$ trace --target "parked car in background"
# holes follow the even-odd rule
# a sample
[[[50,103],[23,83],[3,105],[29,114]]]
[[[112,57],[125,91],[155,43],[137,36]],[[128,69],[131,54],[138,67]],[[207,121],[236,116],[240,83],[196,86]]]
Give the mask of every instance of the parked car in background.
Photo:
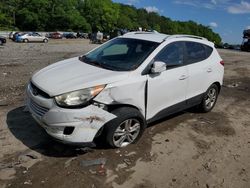
[[[112,40],[82,56],[65,60],[51,65],[34,74],[27,87],[27,106],[33,117],[52,137],[65,143],[92,143],[96,137],[102,135],[108,145],[112,147],[124,147],[137,141],[148,124],[167,116],[194,106],[202,112],[210,112],[215,105],[223,83],[224,63],[216,49],[213,43],[202,37],[185,35],[167,35],[154,32],[131,32]]]
[[[90,43],[96,44],[100,44],[104,42],[103,39],[104,36],[102,32],[98,31],[97,33],[92,33],[89,39],[90,39]]]
[[[50,36],[52,39],[62,39],[63,37],[63,35],[62,34],[58,32],[53,32],[55,33],[51,33]]]
[[[110,39],[112,39],[118,36],[120,36],[125,34],[129,31],[126,29],[114,29],[116,30],[112,30],[110,33]]]
[[[74,39],[78,37],[73,33],[66,33],[65,36],[66,39]]]
[[[47,33],[46,32],[45,37],[49,38],[53,38],[51,37],[52,35],[52,33]]]
[[[249,38],[244,38],[244,39],[240,48],[242,52],[243,51],[250,51],[250,38],[248,39]]]
[[[22,35],[26,33],[22,32],[15,32],[13,35],[13,36],[12,40],[16,42],[18,42],[19,35],[20,36]]]
[[[103,42],[105,42],[109,40],[110,38],[110,37],[109,33],[103,33]]]
[[[0,45],[2,45],[6,43],[6,38],[2,36],[0,36]]]
[[[48,42],[48,38],[40,35],[41,34],[35,33],[28,33],[24,34],[18,37],[18,42],[26,42],[24,43],[33,42],[42,42],[46,43]]]
[[[76,34],[77,38],[83,38],[88,39],[88,35],[90,34],[87,33],[77,32],[77,36]]]
[[[246,29],[248,30],[244,30],[243,33],[243,40],[240,48],[242,52],[243,51],[250,51],[250,29]]]
[[[13,31],[9,33],[9,39],[13,40],[14,34],[17,32]]]

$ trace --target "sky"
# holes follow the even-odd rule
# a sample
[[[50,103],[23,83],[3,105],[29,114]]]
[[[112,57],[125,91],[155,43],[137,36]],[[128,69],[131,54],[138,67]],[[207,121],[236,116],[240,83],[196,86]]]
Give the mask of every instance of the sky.
[[[135,6],[137,8],[145,8],[149,12],[156,12],[161,15],[171,18],[173,20],[185,21],[192,20],[198,23],[208,26],[212,28],[214,32],[219,33],[224,43],[237,44],[241,44],[244,29],[250,28],[250,0],[113,0],[113,2],[116,2]]]

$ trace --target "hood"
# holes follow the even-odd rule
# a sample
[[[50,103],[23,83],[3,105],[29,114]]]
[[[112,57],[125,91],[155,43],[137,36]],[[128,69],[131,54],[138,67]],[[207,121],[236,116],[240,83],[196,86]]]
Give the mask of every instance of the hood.
[[[98,85],[104,84],[108,84],[122,80],[127,78],[129,72],[121,72],[108,70],[91,65],[85,63],[81,61],[77,58],[73,58],[61,61],[46,67],[33,75],[31,80],[33,84],[34,84],[39,88],[51,96],[54,96],[73,91],[86,88],[92,87]]]

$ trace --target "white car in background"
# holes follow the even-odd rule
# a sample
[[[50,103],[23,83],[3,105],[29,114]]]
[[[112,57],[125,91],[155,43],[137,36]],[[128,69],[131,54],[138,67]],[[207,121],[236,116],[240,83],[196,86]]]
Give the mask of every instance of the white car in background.
[[[34,74],[27,88],[27,107],[36,121],[54,138],[65,143],[92,143],[96,137],[102,134],[111,147],[124,147],[138,140],[149,123],[185,109],[196,106],[203,112],[210,112],[214,107],[223,82],[224,64],[213,43],[201,37],[184,35],[166,35],[154,32],[131,32],[111,40],[82,56],[65,60],[51,65]]]
[[[48,38],[44,36],[39,35],[41,34],[35,33],[27,33],[25,34],[24,34],[20,36],[19,35],[18,41],[27,43],[30,42],[42,42],[46,43],[48,42]]]

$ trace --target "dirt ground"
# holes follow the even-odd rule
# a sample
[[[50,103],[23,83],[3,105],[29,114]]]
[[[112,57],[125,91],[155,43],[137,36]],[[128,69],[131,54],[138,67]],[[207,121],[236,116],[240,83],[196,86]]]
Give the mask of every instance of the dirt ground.
[[[6,46],[0,48],[0,187],[83,187],[100,188],[104,187],[127,188],[177,187],[194,188],[198,187],[209,188],[215,187],[234,188],[250,188],[250,53],[225,50],[218,50],[225,62],[225,75],[224,84],[216,106],[211,113],[204,114],[196,113],[188,110],[175,115],[153,124],[149,125],[141,139],[138,143],[122,149],[108,149],[101,145],[96,148],[77,148],[63,145],[52,140],[35,122],[28,113],[23,111],[25,86],[34,72],[48,65],[57,61],[82,54],[95,47],[86,40],[55,40],[45,44],[20,44],[8,42]],[[90,165],[90,163],[100,163],[104,165]]]

